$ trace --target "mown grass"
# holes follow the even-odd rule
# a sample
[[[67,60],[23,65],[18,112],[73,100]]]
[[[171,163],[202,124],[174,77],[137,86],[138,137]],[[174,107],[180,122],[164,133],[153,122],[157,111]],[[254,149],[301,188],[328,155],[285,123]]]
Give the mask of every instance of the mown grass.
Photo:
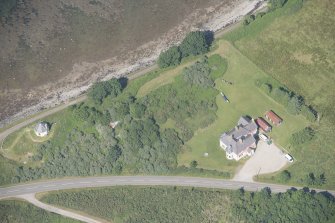
[[[320,121],[311,125],[316,131],[316,139],[309,143],[289,148],[299,161],[288,168],[292,175],[292,179],[287,183],[294,184],[305,178],[307,174],[312,172],[317,175],[324,173],[327,180],[324,188],[335,188],[335,172],[333,171],[335,164],[334,156],[335,152],[335,115],[334,111],[335,103],[335,75],[335,51],[333,50],[335,33],[333,12],[335,11],[335,5],[329,1],[304,1],[302,8],[297,7],[299,0],[289,0],[285,7],[256,20],[248,26],[237,29],[224,37],[232,42],[241,52],[272,77],[285,85],[291,90],[303,96],[307,103],[315,107],[321,117]],[[272,182],[278,182],[277,174],[262,178]],[[284,140],[279,143],[286,146],[288,141]]]
[[[296,131],[303,128],[309,124],[307,120],[301,116],[297,116],[289,115],[283,106],[277,103],[267,96],[257,88],[255,84],[256,80],[264,78],[269,78],[267,74],[262,71],[258,67],[226,41],[219,41],[220,46],[215,52],[226,58],[228,62],[228,68],[223,77],[226,80],[233,82],[233,85],[229,85],[223,82],[221,78],[216,80],[216,88],[228,96],[230,103],[225,103],[220,94],[217,95],[216,100],[218,111],[216,112],[217,120],[207,128],[198,130],[195,135],[186,145],[182,154],[179,155],[178,160],[179,165],[187,165],[193,160],[197,160],[200,168],[213,169],[224,171],[234,172],[237,166],[243,164],[243,162],[230,161],[226,159],[224,151],[219,146],[219,137],[223,132],[233,128],[236,124],[240,116],[245,115],[249,115],[255,118],[262,116],[267,110],[272,109],[278,113],[285,121],[280,127],[275,127],[270,135],[276,144],[286,145],[291,134]],[[205,152],[209,153],[209,157],[203,157]]]
[[[149,81],[144,84],[139,88],[136,96],[138,97],[142,97],[159,88],[170,83],[174,82],[176,76],[178,76],[184,68],[189,66],[195,62],[201,56],[190,56],[192,57],[185,58],[179,66],[173,67],[172,68],[160,69],[159,76]]]

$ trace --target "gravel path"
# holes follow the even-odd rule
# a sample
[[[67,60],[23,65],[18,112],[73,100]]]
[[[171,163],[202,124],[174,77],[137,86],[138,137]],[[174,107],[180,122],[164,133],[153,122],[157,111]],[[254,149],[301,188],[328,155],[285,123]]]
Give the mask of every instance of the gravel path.
[[[269,145],[263,141],[259,141],[255,154],[247,160],[243,167],[238,171],[234,177],[234,180],[240,181],[253,182],[253,177],[259,174],[271,173],[278,171],[284,167],[288,162],[281,150],[273,143]]]
[[[78,220],[83,222],[92,223],[101,223],[101,221],[96,220],[79,214],[72,212],[64,210],[60,208],[43,203],[40,201],[36,199],[35,194],[27,194],[18,196],[17,197],[25,200],[38,207],[47,211],[61,215],[67,217]]]

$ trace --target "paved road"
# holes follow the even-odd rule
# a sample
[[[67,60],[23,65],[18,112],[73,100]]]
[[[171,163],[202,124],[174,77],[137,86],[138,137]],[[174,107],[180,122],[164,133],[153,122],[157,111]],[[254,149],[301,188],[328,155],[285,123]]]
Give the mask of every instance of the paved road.
[[[230,180],[190,177],[168,176],[111,176],[109,177],[97,177],[77,178],[73,178],[45,181],[27,184],[23,184],[2,188],[0,188],[0,199],[14,197],[22,195],[31,194],[42,192],[52,191],[65,189],[82,188],[125,185],[148,185],[146,186],[155,185],[182,186],[186,186],[210,188],[231,189],[238,189],[242,187],[246,190],[251,191],[256,191],[269,186],[274,193],[284,192],[292,187],[290,186],[253,182],[242,182]],[[334,195],[335,195],[335,191],[327,191]],[[320,189],[315,191],[321,191]]]
[[[187,186],[208,188],[229,189],[238,189],[242,187],[248,191],[257,191],[265,187],[270,187],[273,193],[284,192],[293,187],[289,186],[254,182],[242,182],[231,180],[229,180],[206,178],[170,176],[113,176],[109,177],[96,177],[76,178],[72,178],[37,182],[12,186],[10,187],[0,188],[0,199],[13,198],[20,198],[28,201],[36,206],[54,213],[85,222],[92,223],[104,222],[103,221],[92,218],[43,203],[34,198],[36,193],[68,189],[97,187],[135,185],[141,186],[157,186],[161,185],[170,186]],[[330,193],[335,196],[335,191],[327,191]],[[322,190],[315,190],[319,192]],[[295,188],[299,189],[301,188],[297,187]]]

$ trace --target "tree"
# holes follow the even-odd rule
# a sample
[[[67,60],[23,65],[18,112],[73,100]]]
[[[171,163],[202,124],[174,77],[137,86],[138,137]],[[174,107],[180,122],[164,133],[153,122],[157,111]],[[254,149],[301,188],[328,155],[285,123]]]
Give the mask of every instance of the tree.
[[[198,162],[195,160],[194,160],[190,162],[190,167],[192,168],[196,168],[198,166]]]
[[[112,78],[112,79],[108,81],[107,91],[110,96],[114,98],[114,97],[118,96],[121,92],[122,91],[122,87],[120,81],[116,78]]]
[[[103,102],[101,101],[109,95],[112,97],[115,97],[122,92],[122,87],[120,83],[117,78],[112,78],[111,80],[107,81],[98,82],[93,85],[90,90],[88,94],[88,95],[94,102],[99,104]]]
[[[163,52],[159,55],[158,62],[159,67],[162,68],[166,68],[166,67],[179,65],[181,60],[181,54],[180,50],[178,46],[174,46],[172,47],[171,47],[167,50]]]
[[[309,106],[305,105],[304,104],[301,108],[301,114],[305,116],[307,120],[311,121],[312,122],[316,121],[317,113],[314,109]]]
[[[314,130],[312,128],[308,127],[304,128],[304,129],[297,132],[293,134],[292,135],[290,139],[290,143],[294,146],[296,146],[307,142],[312,140],[315,134]]]
[[[205,31],[196,31],[188,34],[185,38],[180,45],[180,49],[182,57],[186,57],[190,55],[197,55],[201,54],[206,53],[210,50],[209,49],[211,43],[208,39]]]
[[[294,95],[289,101],[287,105],[287,111],[292,114],[295,115],[299,114],[301,110],[301,105],[302,107],[303,102],[302,98],[300,96]]]

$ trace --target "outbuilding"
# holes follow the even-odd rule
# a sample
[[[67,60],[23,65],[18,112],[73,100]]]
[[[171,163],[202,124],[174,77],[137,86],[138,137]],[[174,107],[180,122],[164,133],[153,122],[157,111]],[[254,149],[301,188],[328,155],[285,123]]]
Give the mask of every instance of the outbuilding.
[[[276,126],[281,124],[283,120],[274,112],[271,110],[266,112],[265,116],[272,124],[276,125]]]
[[[261,117],[260,117],[255,120],[257,121],[255,121],[258,126],[265,132],[270,132],[272,130],[272,126]]]

